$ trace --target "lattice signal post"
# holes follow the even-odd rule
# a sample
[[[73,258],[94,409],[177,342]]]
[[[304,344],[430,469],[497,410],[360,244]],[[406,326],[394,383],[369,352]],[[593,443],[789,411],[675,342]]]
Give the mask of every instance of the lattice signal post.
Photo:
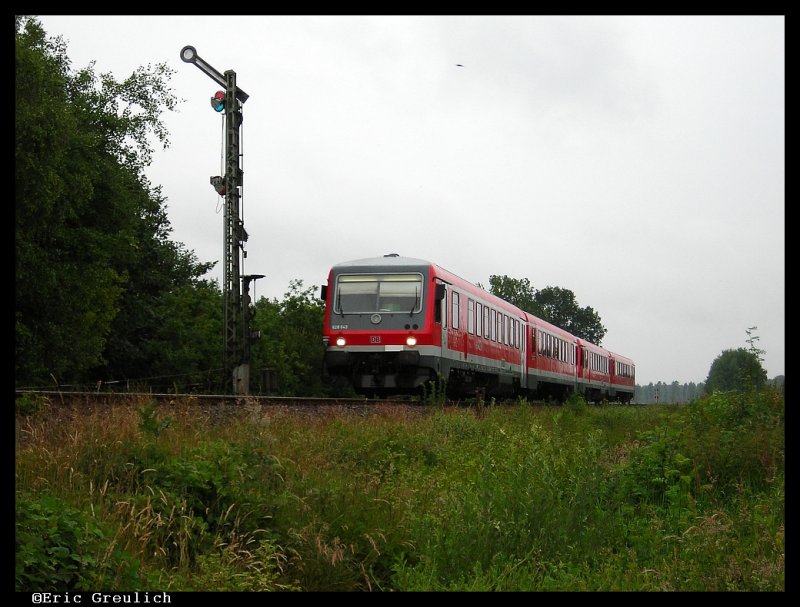
[[[223,293],[224,321],[223,384],[227,393],[249,395],[250,342],[257,337],[250,331],[249,288],[250,282],[264,275],[241,275],[242,259],[247,256],[243,244],[249,239],[242,220],[241,205],[241,188],[243,184],[243,172],[241,167],[240,134],[242,119],[242,107],[249,97],[236,83],[236,73],[231,69],[222,74],[199,57],[194,47],[186,45],[180,52],[181,60],[193,64],[221,86],[225,87],[225,91],[217,91],[211,98],[212,109],[225,113],[225,175],[211,177],[210,181],[219,195],[225,197],[224,218],[224,248]]]

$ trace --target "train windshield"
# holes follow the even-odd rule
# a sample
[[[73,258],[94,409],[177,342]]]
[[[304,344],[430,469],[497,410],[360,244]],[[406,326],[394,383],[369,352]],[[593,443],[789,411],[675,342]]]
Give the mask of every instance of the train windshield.
[[[339,314],[384,313],[402,313],[411,314],[421,311],[423,278],[421,274],[408,274],[340,275],[337,280],[337,289],[334,299],[334,312]]]

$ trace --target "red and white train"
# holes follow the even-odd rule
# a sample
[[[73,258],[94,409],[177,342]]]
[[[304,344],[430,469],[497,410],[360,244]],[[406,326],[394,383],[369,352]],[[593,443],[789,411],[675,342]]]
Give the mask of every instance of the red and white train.
[[[325,374],[350,385],[358,392],[370,394],[413,393],[430,381],[444,378],[449,396],[473,395],[480,389],[488,395],[516,395],[563,400],[574,391],[591,401],[606,399],[631,402],[635,385],[635,367],[633,361],[575,336],[512,305],[431,262],[392,254],[333,265],[320,297],[326,302],[323,334]]]

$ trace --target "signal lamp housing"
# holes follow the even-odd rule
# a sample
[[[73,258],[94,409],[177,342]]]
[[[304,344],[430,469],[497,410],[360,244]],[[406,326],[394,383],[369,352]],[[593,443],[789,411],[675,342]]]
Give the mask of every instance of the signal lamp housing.
[[[211,105],[213,109],[217,112],[222,112],[225,108],[225,93],[222,91],[217,91],[211,99]]]

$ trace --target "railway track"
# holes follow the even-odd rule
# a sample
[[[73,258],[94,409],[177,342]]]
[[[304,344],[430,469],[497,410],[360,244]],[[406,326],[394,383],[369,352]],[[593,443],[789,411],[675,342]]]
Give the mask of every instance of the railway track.
[[[312,412],[316,410],[345,409],[363,413],[382,409],[387,406],[396,407],[400,406],[421,411],[431,409],[427,405],[407,399],[328,398],[312,397],[298,397],[175,393],[152,393],[72,391],[42,390],[16,390],[16,398],[27,394],[34,398],[46,399],[50,405],[73,407],[86,407],[152,403],[163,404],[183,404],[207,409],[262,408],[281,408]],[[446,403],[453,406],[457,403]]]

